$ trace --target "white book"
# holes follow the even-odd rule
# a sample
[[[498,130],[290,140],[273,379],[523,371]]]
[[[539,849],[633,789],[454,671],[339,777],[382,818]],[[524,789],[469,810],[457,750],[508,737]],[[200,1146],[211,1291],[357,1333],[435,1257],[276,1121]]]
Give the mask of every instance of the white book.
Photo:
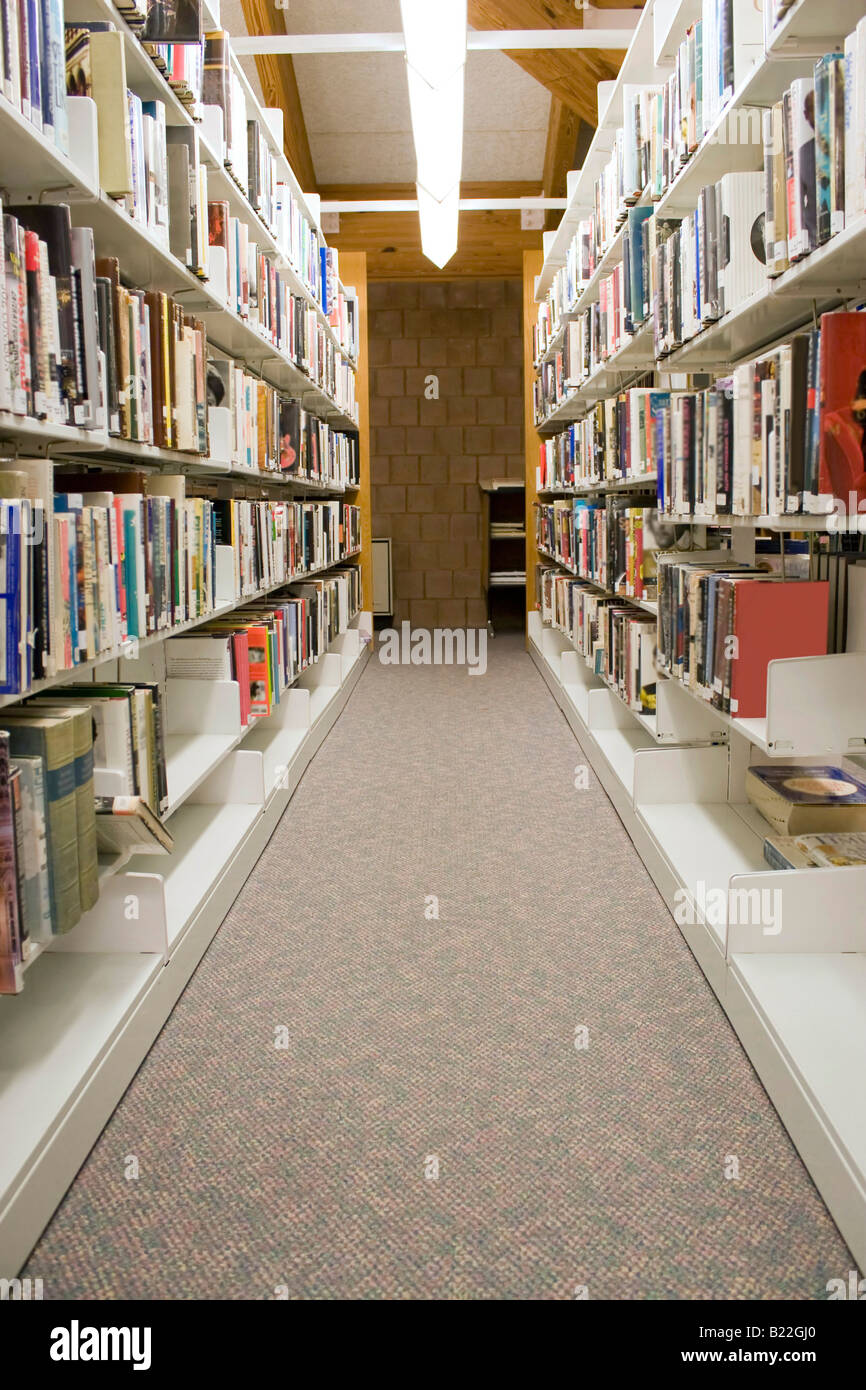
[[[866,209],[866,17],[860,20],[854,33],[848,35],[845,41],[845,212],[846,223],[863,214]]]
[[[166,677],[170,679],[193,679],[210,681],[233,680],[232,669],[231,638],[224,633],[203,636],[195,635],[168,638],[165,643]]]
[[[735,91],[739,89],[749,70],[764,57],[763,6],[760,0],[733,0],[733,29],[734,85]]]
[[[753,414],[753,365],[748,363],[736,367],[733,374],[733,450],[731,511],[736,515],[747,515],[751,513],[752,463],[751,455]]]
[[[764,204],[764,179],[762,171],[732,173],[724,175],[718,185],[718,228],[719,242],[718,279],[721,314],[729,313],[761,288],[766,281],[763,234]]]
[[[93,756],[95,770],[110,770],[120,773],[124,789],[121,794],[135,795],[132,726],[132,709],[129,697],[92,696],[88,694],[87,699],[93,717],[94,733]]]

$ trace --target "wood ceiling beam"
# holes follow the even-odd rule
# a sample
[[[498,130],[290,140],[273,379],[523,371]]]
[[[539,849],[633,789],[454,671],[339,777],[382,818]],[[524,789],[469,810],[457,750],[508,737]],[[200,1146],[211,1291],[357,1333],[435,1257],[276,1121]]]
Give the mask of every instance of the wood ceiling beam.
[[[415,199],[417,195],[416,185],[412,183],[344,183],[340,184],[322,184],[317,190],[323,202],[400,199]],[[513,180],[462,181],[460,185],[460,197],[470,199],[536,197],[542,193],[540,181]]]
[[[282,109],[284,116],[284,153],[304,192],[318,192],[314,167],[292,57],[288,55],[256,55],[255,62],[266,105]],[[286,33],[282,11],[276,9],[270,0],[240,0],[248,34],[281,35]]]
[[[582,123],[581,117],[557,98],[552,97],[543,170],[543,193],[545,197],[562,197],[566,195],[566,174],[575,167],[575,156],[580,128]],[[562,214],[551,210],[545,215],[545,228],[557,225]]]
[[[615,78],[624,56],[621,51],[527,50],[509,50],[506,55],[549,90],[553,96],[583,119],[594,125],[597,118],[597,83]],[[570,0],[468,0],[469,23],[478,28],[508,29],[583,28],[581,13]],[[608,4],[604,8],[622,8]]]
[[[458,250],[445,267],[439,270],[424,256],[421,247],[418,213],[368,213],[340,214],[340,234],[328,234],[328,243],[340,251],[366,251],[368,275],[371,280],[420,279],[449,280],[465,276],[474,278],[516,276],[522,273],[523,251],[541,247],[541,231],[522,231],[520,214],[516,212],[461,212],[459,219]]]

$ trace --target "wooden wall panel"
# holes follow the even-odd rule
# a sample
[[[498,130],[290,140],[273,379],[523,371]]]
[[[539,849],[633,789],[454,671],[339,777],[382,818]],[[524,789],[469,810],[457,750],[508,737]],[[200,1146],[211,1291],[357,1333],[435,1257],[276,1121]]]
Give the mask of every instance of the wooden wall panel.
[[[535,514],[535,504],[537,500],[536,477],[539,438],[534,425],[533,391],[534,373],[533,366],[533,330],[537,315],[537,306],[535,302],[535,279],[541,271],[543,262],[542,251],[525,251],[523,259],[524,386],[524,443],[526,459],[526,599],[527,614],[535,607],[535,571],[537,560]]]
[[[372,570],[371,456],[370,449],[370,385],[367,278],[366,256],[361,252],[346,252],[340,251],[340,275],[343,285],[357,289],[359,304],[359,360],[356,376],[356,395],[359,405],[359,425],[361,484],[356,498],[361,511],[362,552],[360,560],[362,576],[364,606],[369,609],[372,604],[373,587]]]

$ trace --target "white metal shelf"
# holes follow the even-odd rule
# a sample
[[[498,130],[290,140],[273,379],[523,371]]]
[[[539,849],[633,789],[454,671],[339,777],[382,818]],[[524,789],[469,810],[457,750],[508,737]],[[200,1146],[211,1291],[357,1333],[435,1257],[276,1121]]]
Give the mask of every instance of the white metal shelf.
[[[0,708],[15,704],[34,695],[75,680],[107,662],[130,658],[132,653],[150,647],[216,619],[225,616],[250,603],[266,597],[292,583],[299,583],[347,563],[360,554],[361,549],[355,549],[325,565],[296,573],[269,586],[216,606],[208,612],[175,625],[130,641],[124,645],[101,652],[97,657],[33,682],[24,692],[0,695]]]
[[[657,486],[657,474],[651,473],[619,479],[608,479],[596,482],[576,484],[572,487],[538,488],[538,496],[585,496],[617,494],[633,491],[643,491]]]
[[[588,377],[578,385],[572,386],[567,382],[567,394],[535,427],[539,434],[555,432],[559,426],[584,417],[597,401],[614,390],[622,389],[625,381],[655,366],[652,342],[652,323],[648,321],[640,326],[610,357],[598,365]]]
[[[580,221],[592,209],[594,183],[610,158],[614,133],[623,120],[623,85],[635,83],[647,84],[661,80],[668,75],[668,67],[656,67],[654,54],[652,0],[648,0],[641,13],[630,44],[598,120],[596,130],[580,171],[568,176],[568,204],[556,232],[550,236],[541,273],[536,282],[536,299],[542,300],[551,286],[556,271],[565,263],[569,244]]]
[[[200,144],[208,171],[209,198],[212,180],[214,196],[229,201],[232,214],[248,225],[253,240],[278,260],[280,270],[288,280],[293,290],[315,309],[320,323],[338,350],[351,363],[351,355],[343,346],[314,294],[283,253],[270,229],[252,205],[246,193],[233,178],[218,155],[202,137],[201,127],[186,104],[181,101],[152,60],[138,37],[109,0],[66,0],[65,9],[67,22],[98,19],[112,23],[123,36],[128,86],[145,100],[159,100],[165,104],[167,125],[189,127],[198,131]],[[233,68],[243,85],[249,118],[257,119],[268,146],[278,165],[281,181],[288,184],[311,225],[322,235],[318,217],[313,212],[282,150],[278,148],[265,111],[261,107],[238,61],[232,52]]]
[[[599,696],[613,697],[589,684],[594,678],[581,673],[566,637],[542,628],[539,613],[529,613],[529,651],[609,796],[683,935],[734,1026],[856,1259],[866,1266],[866,1105],[862,1077],[866,1048],[866,937],[862,909],[865,874],[860,869],[771,871],[763,859],[763,838],[772,831],[751,807],[728,801],[729,751],[725,746],[659,748],[635,730],[629,734],[615,717],[594,728]],[[742,929],[731,916],[732,897],[739,889],[780,894],[782,931],[765,936],[761,927]],[[707,893],[722,888],[729,908],[720,915],[706,910]],[[693,917],[681,912],[690,903]]]
[[[5,189],[20,190],[25,183],[28,188],[42,195],[50,193],[54,198],[64,195],[87,198],[94,197],[96,191],[85,175],[57,145],[40,131],[2,95],[0,95],[0,185]]]
[[[22,995],[0,997],[0,1127],[5,1139],[0,1151],[0,1243],[3,1277],[16,1274],[160,1030],[285,809],[305,769],[349,697],[370,655],[359,628],[372,628],[371,614],[362,613],[352,626],[358,640],[329,666],[329,698],[306,702],[306,716],[291,737],[292,754],[278,779],[266,787],[257,803],[190,801],[173,817],[174,855],[132,857],[128,874],[119,872],[114,893],[149,890],[151,903],[163,902],[168,950],[102,951],[51,948],[35,957]],[[68,935],[89,929],[85,920]],[[258,760],[260,752],[242,755]]]
[[[649,600],[614,593],[600,584],[598,581],[578,572],[575,568],[556,555],[537,546],[539,554],[543,556],[585,583],[596,589],[603,595],[614,599],[618,602],[633,605],[646,611],[653,615],[657,615],[657,603]]]
[[[770,33],[767,47],[769,59],[791,55],[819,57],[836,49],[864,15],[863,0],[833,0],[832,5],[823,0],[797,0]]]

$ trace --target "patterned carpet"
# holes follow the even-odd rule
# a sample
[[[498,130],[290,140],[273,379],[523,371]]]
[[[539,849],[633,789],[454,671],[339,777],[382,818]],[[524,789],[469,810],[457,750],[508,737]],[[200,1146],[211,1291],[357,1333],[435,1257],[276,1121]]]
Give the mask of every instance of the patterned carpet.
[[[464,669],[383,666],[372,659],[347,709],[308,771],[268,848],[24,1271],[45,1281],[46,1297],[193,1298],[573,1298],[581,1285],[592,1299],[820,1298],[854,1263],[723,1015],[594,776],[589,790],[574,789],[579,748],[518,638],[492,641],[488,675],[472,679]],[[728,1154],[739,1159],[739,1181],[724,1177]],[[128,1155],[139,1157],[140,1177],[124,1177]],[[588,1028],[588,1048],[574,1047],[579,1026]]]

